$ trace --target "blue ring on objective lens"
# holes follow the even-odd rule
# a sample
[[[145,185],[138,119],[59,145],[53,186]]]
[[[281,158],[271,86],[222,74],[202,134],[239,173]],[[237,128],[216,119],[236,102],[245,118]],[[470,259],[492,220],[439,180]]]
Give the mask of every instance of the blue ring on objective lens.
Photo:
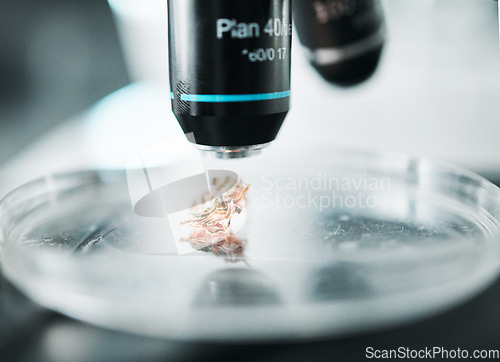
[[[247,102],[256,101],[271,100],[285,98],[290,96],[290,91],[285,91],[281,92],[266,93],[250,94],[236,94],[230,95],[212,94],[181,94],[181,101],[202,102],[211,102],[215,103],[232,102]]]

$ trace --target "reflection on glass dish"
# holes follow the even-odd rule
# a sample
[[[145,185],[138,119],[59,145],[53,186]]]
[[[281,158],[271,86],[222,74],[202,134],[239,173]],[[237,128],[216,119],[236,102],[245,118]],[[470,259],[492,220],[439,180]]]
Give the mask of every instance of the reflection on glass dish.
[[[252,186],[245,193],[248,203],[246,223],[232,236],[244,242],[244,255],[236,255],[229,261],[242,260],[246,262],[230,263],[212,248],[211,253],[194,248],[188,253],[179,255],[169,222],[163,217],[143,217],[134,213],[129,200],[125,172],[84,172],[53,176],[31,182],[8,195],[0,204],[0,221],[3,233],[2,266],[8,278],[33,299],[46,306],[91,323],[148,335],[189,340],[231,341],[290,340],[343,335],[401,323],[444,310],[473,296],[493,281],[498,272],[500,243],[500,190],[475,174],[449,165],[400,156],[363,154],[331,149],[289,151],[285,159],[276,148],[254,158],[228,161],[216,160],[209,167],[214,169],[229,168]]]

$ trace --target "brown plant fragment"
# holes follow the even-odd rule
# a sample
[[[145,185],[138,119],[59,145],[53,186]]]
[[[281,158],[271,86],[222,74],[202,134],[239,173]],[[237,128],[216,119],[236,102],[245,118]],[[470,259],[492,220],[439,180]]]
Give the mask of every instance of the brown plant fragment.
[[[189,242],[194,249],[223,256],[232,261],[236,259],[244,257],[244,251],[246,240],[235,237],[230,229],[232,217],[236,214],[240,214],[246,206],[246,194],[250,185],[245,186],[238,181],[226,192],[212,200],[210,195],[203,195],[192,208],[189,213],[188,219],[181,222],[181,227],[185,236],[180,240]],[[221,190],[232,180],[228,178],[221,180],[215,178],[213,181],[213,190]]]

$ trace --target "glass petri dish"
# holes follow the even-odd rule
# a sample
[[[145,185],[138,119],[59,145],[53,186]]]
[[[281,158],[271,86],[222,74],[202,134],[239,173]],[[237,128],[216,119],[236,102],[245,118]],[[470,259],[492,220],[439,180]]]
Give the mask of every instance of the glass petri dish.
[[[500,190],[486,180],[468,171],[448,164],[398,155],[360,153],[329,148],[283,151],[274,146],[260,155],[247,159],[205,161],[208,168],[232,170],[249,185],[246,222],[235,234],[241,242],[238,254],[200,250],[180,254],[167,217],[145,217],[134,213],[125,171],[87,171],[49,176],[22,186],[5,197],[0,204],[0,220],[3,236],[1,253],[3,270],[7,278],[31,298],[43,305],[75,318],[101,326],[157,337],[202,341],[290,341],[342,336],[399,324],[440,312],[472,297],[494,281],[498,274],[500,255]]]

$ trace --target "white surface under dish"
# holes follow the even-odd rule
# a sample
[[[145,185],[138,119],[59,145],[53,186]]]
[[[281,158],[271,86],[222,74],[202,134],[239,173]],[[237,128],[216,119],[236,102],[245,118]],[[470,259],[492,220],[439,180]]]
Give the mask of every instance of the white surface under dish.
[[[355,153],[329,148],[291,151],[286,159],[271,148],[261,155],[248,159],[223,161],[223,166],[235,172],[248,184],[248,220],[236,236],[243,241],[244,253],[230,258],[201,251],[178,255],[166,218],[137,216],[132,209],[124,171],[92,171],[51,176],[31,182],[9,194],[0,204],[0,221],[3,233],[2,266],[7,278],[33,299],[44,305],[76,318],[102,326],[158,337],[210,341],[248,341],[293,340],[340,336],[402,323],[441,311],[474,296],[497,277],[500,254],[500,190],[482,178],[460,168],[402,156]],[[206,161],[209,169],[219,169],[221,160]]]

